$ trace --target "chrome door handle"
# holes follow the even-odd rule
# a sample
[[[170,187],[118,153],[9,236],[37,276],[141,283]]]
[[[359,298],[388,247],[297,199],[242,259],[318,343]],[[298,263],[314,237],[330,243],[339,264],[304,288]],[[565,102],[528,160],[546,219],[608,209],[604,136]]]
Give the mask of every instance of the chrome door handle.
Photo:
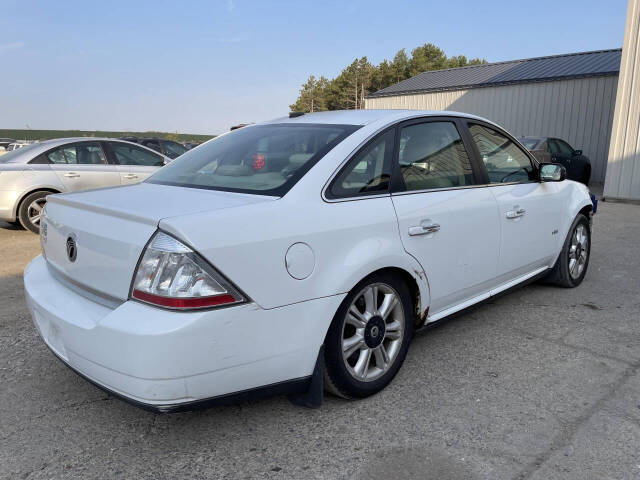
[[[128,174],[123,177],[126,179],[134,179],[138,178],[138,175],[134,174]]]
[[[69,178],[76,178],[80,177],[80,175],[74,172],[69,172],[63,175],[66,177]]]
[[[437,232],[440,230],[440,225],[436,223],[426,225],[416,226],[409,227],[408,232],[409,235],[412,236],[424,235]]]
[[[508,211],[506,214],[506,218],[509,219],[513,219],[521,217],[525,215],[527,211],[523,208],[519,208],[521,209]]]

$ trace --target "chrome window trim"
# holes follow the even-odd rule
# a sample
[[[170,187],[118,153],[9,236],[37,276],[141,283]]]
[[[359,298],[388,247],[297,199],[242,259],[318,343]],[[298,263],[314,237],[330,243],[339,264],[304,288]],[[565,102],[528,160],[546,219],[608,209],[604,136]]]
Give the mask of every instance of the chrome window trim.
[[[501,186],[508,186],[513,185],[535,183],[540,183],[538,182],[510,182],[506,183],[493,183],[487,184],[469,185],[454,187],[447,187],[430,189],[418,190],[399,192],[395,192],[391,194],[392,196],[416,194],[429,193],[443,191],[461,190],[479,188],[485,188]]]

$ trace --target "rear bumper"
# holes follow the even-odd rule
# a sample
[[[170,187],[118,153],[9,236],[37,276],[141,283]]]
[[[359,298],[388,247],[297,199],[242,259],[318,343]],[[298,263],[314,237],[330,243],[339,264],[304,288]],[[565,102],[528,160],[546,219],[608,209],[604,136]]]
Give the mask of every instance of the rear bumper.
[[[185,410],[245,398],[253,393],[259,394],[299,392],[305,388],[314,369],[318,353],[330,322],[344,295],[328,297],[268,310],[250,304],[222,309],[184,313],[168,311],[128,300],[114,308],[102,305],[68,288],[51,275],[44,259],[38,256],[27,267],[24,278],[27,303],[35,325],[46,345],[69,367],[96,385],[143,408],[159,411]]]
[[[9,190],[0,190],[0,220],[5,221],[11,222],[16,221],[16,207],[20,196],[20,192]]]

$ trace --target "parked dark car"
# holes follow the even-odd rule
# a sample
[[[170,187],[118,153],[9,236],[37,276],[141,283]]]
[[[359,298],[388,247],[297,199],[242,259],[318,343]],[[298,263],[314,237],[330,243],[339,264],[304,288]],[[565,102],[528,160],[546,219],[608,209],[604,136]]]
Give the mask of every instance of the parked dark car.
[[[536,156],[541,163],[558,163],[564,166],[567,172],[567,178],[588,185],[591,174],[591,167],[590,160],[582,152],[582,150],[575,150],[565,141],[561,139],[549,137],[538,137],[526,136],[519,139],[521,143]]]
[[[8,147],[9,144],[16,142],[16,140],[15,139],[5,138],[0,138],[0,147],[4,147],[4,148]]]
[[[120,137],[124,140],[137,143],[156,151],[172,159],[176,158],[184,153],[188,150],[185,146],[175,141],[158,138],[148,138],[126,137]]]

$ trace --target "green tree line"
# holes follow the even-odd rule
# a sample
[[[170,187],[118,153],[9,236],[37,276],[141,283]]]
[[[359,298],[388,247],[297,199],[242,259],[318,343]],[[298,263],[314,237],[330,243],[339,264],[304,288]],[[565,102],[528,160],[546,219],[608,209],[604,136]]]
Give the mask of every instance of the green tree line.
[[[291,111],[309,112],[329,110],[352,109],[364,109],[364,99],[369,94],[426,71],[436,70],[487,63],[485,59],[476,58],[470,59],[463,55],[447,57],[443,50],[432,44],[428,43],[412,50],[410,57],[403,48],[395,54],[394,58],[390,61],[386,59],[376,65],[371,64],[366,57],[356,58],[350,65],[343,69],[339,75],[332,79],[328,79],[324,76],[318,77],[311,75],[302,86],[296,102],[290,106]]]

